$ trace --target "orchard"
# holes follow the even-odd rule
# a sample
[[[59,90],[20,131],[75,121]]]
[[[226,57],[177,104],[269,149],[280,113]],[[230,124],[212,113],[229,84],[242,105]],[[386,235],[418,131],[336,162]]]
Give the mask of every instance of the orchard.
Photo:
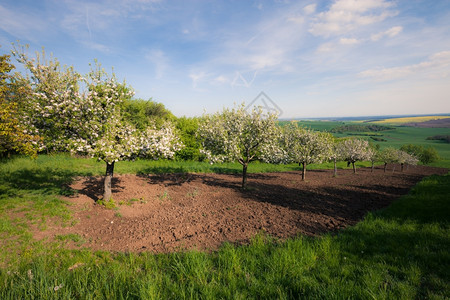
[[[295,122],[282,126],[278,126],[277,115],[263,112],[261,108],[246,110],[244,104],[212,114],[206,114],[199,118],[178,120],[162,106],[141,100],[133,100],[133,89],[124,82],[119,82],[114,74],[108,74],[97,61],[92,65],[89,73],[82,75],[72,67],[64,66],[54,57],[48,58],[44,50],[31,58],[26,52],[26,47],[16,45],[12,54],[27,70],[27,74],[11,73],[15,66],[9,62],[10,56],[2,56],[1,99],[0,107],[1,133],[0,154],[20,153],[34,157],[39,153],[68,152],[104,161],[106,165],[103,200],[111,200],[111,185],[115,164],[120,161],[142,158],[153,159],[195,158],[205,160],[211,163],[238,162],[242,167],[242,189],[247,188],[247,175],[250,162],[261,161],[276,164],[298,164],[302,171],[301,179],[305,182],[308,165],[332,161],[334,165],[334,176],[337,176],[337,161],[346,161],[356,174],[356,163],[360,161],[371,161],[373,170],[375,162],[380,161],[387,165],[391,163],[399,163],[403,172],[403,165],[416,165],[418,160],[414,154],[390,148],[379,151],[370,146],[366,140],[354,138],[336,139],[330,133],[311,130],[300,126]],[[190,150],[182,152],[184,147],[183,140],[189,144]],[[155,113],[164,117],[154,118]]]

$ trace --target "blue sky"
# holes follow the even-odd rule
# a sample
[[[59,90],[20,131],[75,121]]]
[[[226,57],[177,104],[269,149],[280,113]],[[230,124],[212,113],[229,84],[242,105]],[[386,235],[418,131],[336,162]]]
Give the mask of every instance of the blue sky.
[[[9,53],[11,43],[18,40],[23,44],[29,44],[32,52],[44,47],[64,64],[73,65],[78,72],[87,73],[90,63],[97,58],[108,71],[113,67],[118,78],[126,80],[136,91],[136,97],[161,102],[177,116],[201,115],[205,111],[211,113],[244,101],[250,104],[262,91],[283,111],[281,118],[385,115],[390,114],[417,114],[450,113],[450,0],[347,0],[325,1],[205,1],[125,0],[95,1],[73,0],[1,0],[0,8],[0,54]]]

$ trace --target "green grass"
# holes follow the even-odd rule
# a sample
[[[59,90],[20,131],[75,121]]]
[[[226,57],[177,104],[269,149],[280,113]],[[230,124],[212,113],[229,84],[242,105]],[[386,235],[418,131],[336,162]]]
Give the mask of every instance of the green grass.
[[[67,187],[75,176],[96,176],[105,174],[106,167],[104,162],[86,158],[76,158],[66,154],[56,154],[54,155],[40,155],[34,160],[24,157],[16,157],[12,159],[0,161],[0,174],[3,178],[0,182],[0,194],[16,193],[31,193],[37,188],[38,193],[53,194],[69,194],[73,192]],[[238,174],[242,173],[242,165],[236,162],[232,163],[211,164],[207,162],[189,161],[151,160],[140,159],[135,161],[121,161],[115,164],[114,174],[153,174],[176,173],[211,173]],[[254,161],[249,164],[248,173],[255,173],[297,171],[301,170],[298,164],[279,165],[263,163],[258,161]],[[309,165],[311,169],[328,169],[332,167],[332,163]],[[338,168],[347,169],[346,162],[338,162]],[[357,162],[358,166],[370,166],[369,162]]]
[[[65,202],[58,200],[58,195],[72,192],[66,187],[60,187],[68,184],[73,176],[102,173],[104,166],[90,160],[74,159],[64,156],[40,157],[34,163],[20,158],[0,165],[0,268],[0,299],[233,299],[348,299],[413,299],[417,298],[446,299],[450,297],[449,249],[450,245],[450,203],[447,198],[450,193],[450,175],[429,177],[413,188],[411,192],[384,210],[369,214],[362,222],[335,235],[328,234],[318,238],[300,236],[283,242],[262,234],[256,235],[249,245],[241,246],[226,244],[218,251],[209,253],[196,251],[154,255],[150,254],[95,252],[88,250],[65,250],[64,245],[68,242],[83,243],[83,239],[76,235],[60,235],[55,243],[35,242],[29,234],[30,224],[51,217],[62,222],[70,219]],[[118,171],[145,170],[152,167],[154,162],[144,162],[135,166],[118,163]],[[163,170],[200,168],[198,164],[174,165],[163,162],[156,162]],[[234,166],[226,166],[226,170],[234,170]]]

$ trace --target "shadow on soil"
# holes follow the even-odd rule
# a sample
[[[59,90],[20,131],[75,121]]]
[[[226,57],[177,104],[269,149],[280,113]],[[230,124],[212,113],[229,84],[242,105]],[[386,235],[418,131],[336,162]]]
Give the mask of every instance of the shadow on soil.
[[[397,183],[388,181],[383,184],[379,184],[373,179],[370,184],[363,181],[358,185],[359,179],[365,176],[379,176],[380,179],[393,176],[392,173],[383,173],[382,167],[378,167],[373,174],[369,168],[359,168],[356,175],[350,170],[339,170],[339,177],[356,176],[353,184],[339,185],[339,179],[332,178],[333,170],[320,170],[308,171],[308,175],[313,178],[318,174],[321,179],[326,178],[329,173],[329,184],[317,186],[308,182],[300,181],[301,172],[286,172],[292,174],[298,174],[298,182],[286,182],[281,173],[248,174],[248,190],[241,189],[242,174],[221,175],[197,174],[188,173],[166,174],[145,176],[150,184],[163,184],[167,186],[173,186],[200,180],[203,184],[219,188],[231,189],[240,194],[245,199],[287,208],[317,217],[320,222],[305,224],[300,218],[298,226],[312,233],[320,233],[338,228],[337,224],[332,223],[337,221],[342,224],[351,225],[361,220],[368,212],[384,208],[401,196],[407,194],[411,187],[421,180],[426,174],[409,173],[407,172],[393,174],[400,179]]]
[[[76,191],[80,194],[85,195],[95,201],[103,197],[104,185],[104,177],[88,177],[84,182],[84,188]],[[114,177],[112,179],[111,186],[112,194],[119,192],[125,189],[125,187],[121,185],[120,186],[121,182],[120,178]]]
[[[138,175],[144,176],[148,176],[150,174],[157,174],[161,175],[170,174],[183,174],[193,170],[191,167],[186,167],[180,166],[176,167],[168,166],[156,166],[152,167],[148,167],[143,169],[138,172]],[[208,168],[209,172],[220,174],[240,174],[242,170],[238,169],[220,166],[212,166]]]

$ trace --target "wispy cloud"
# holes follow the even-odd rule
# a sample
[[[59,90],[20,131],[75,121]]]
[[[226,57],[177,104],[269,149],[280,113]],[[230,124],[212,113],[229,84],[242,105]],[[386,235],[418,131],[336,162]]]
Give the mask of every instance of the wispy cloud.
[[[157,79],[161,79],[164,75],[165,71],[168,69],[169,61],[169,60],[166,54],[160,49],[152,49],[145,54],[145,59],[150,62],[154,65],[155,78]]]
[[[341,35],[346,34],[360,28],[362,26],[366,26],[383,21],[384,20],[389,17],[395,16],[398,13],[390,8],[394,7],[392,3],[384,0],[338,0],[332,4],[329,10],[317,14],[315,20],[311,25],[309,30],[313,35],[327,37],[335,35]]]
[[[402,32],[403,28],[402,26],[395,26],[383,32],[381,32],[371,35],[371,40],[373,41],[377,41],[381,39],[386,36],[391,38],[396,36],[397,35]]]
[[[304,13],[307,15],[313,14],[316,10],[317,5],[315,4],[311,4],[306,6],[303,8]]]
[[[231,68],[229,76],[234,78],[233,82],[236,83],[240,81],[240,77],[235,76],[238,69],[240,74],[247,73],[252,74],[268,72],[291,72],[294,64],[295,57],[295,53],[303,46],[301,42],[307,32],[305,14],[303,11],[303,6],[290,5],[288,9],[272,12],[256,22],[248,24],[240,30],[235,28],[225,33],[226,38],[222,42],[222,51],[213,57],[211,61],[208,65],[227,67],[234,66],[234,71]]]
[[[106,0],[93,2],[87,1],[64,0],[57,3],[65,13],[60,16],[60,24],[62,29],[68,34],[81,43],[96,50],[110,52],[112,41],[116,40],[121,37],[126,36],[126,24],[134,20],[143,19],[160,8],[161,0],[132,0],[110,1]]]
[[[38,37],[36,36],[40,36],[42,32],[49,32],[50,30],[49,25],[39,13],[28,10],[13,10],[6,7],[0,4],[0,29],[6,32],[15,38],[20,39],[25,39],[29,41],[37,41]]]
[[[398,79],[420,74],[426,75],[433,78],[438,77],[450,77],[450,51],[444,51],[432,55],[426,60],[419,63],[405,66],[388,68],[372,69],[361,72],[359,76],[363,78],[372,78],[376,80],[384,81]]]
[[[340,38],[339,43],[343,45],[354,45],[359,43],[360,41],[358,39],[354,38]]]

